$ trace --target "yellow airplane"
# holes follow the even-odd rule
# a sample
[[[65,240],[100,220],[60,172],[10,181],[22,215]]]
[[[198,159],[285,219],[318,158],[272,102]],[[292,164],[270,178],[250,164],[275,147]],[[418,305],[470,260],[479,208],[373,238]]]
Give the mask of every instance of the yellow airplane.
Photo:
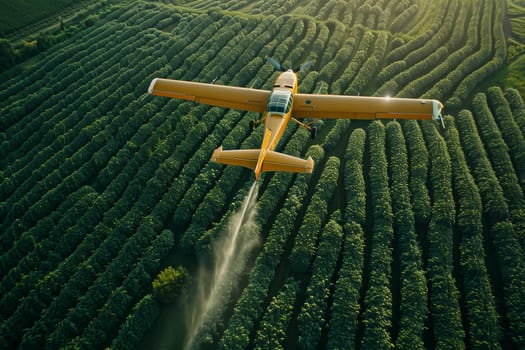
[[[312,64],[309,62],[296,69],[285,69],[272,58],[268,59],[278,70],[283,71],[275,81],[272,91],[249,88],[156,78],[150,83],[149,94],[192,101],[197,103],[234,109],[263,113],[264,117],[259,121],[254,122],[254,126],[264,122],[264,133],[260,149],[223,150],[221,145],[213,153],[211,161],[223,164],[241,166],[254,170],[256,181],[262,172],[282,171],[312,174],[314,163],[313,158],[303,159],[274,151],[288,123],[292,120],[311,131],[313,138],[317,130],[309,123],[302,123],[297,118],[333,119],[337,118],[371,120],[376,119],[403,119],[442,120],[441,112],[444,105],[439,100],[397,98],[309,94],[297,93],[298,81],[296,73]]]

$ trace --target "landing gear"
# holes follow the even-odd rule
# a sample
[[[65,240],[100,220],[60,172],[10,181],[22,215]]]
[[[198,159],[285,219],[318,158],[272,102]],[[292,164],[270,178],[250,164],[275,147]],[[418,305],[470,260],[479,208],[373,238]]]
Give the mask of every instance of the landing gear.
[[[256,129],[259,124],[263,123],[266,119],[266,117],[263,118],[258,120],[252,120],[251,119],[250,124],[252,131]]]
[[[305,128],[310,131],[310,133],[311,139],[315,139],[317,135],[317,127],[311,125],[317,121],[318,120],[309,121],[311,122],[304,123],[295,118],[293,118],[291,119],[299,125]]]
[[[313,126],[311,126],[310,129],[310,133],[311,139],[315,139],[317,135],[317,127]]]

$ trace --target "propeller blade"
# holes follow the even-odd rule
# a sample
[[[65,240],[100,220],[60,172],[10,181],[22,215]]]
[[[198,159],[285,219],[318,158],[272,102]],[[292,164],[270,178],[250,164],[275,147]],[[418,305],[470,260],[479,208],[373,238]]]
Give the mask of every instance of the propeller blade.
[[[281,65],[281,64],[272,58],[270,57],[268,57],[268,61],[278,70],[281,71],[285,71],[285,70]]]
[[[311,67],[314,63],[314,61],[310,61],[303,63],[299,68],[294,70],[296,72],[300,72],[306,70]]]

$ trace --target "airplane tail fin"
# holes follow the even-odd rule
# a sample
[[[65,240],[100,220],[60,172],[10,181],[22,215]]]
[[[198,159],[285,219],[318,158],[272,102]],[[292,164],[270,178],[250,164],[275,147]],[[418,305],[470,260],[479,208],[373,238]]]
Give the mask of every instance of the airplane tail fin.
[[[310,156],[307,160],[273,151],[267,151],[262,164],[262,171],[267,172],[282,171],[300,173],[312,173],[314,162]],[[230,150],[224,151],[221,146],[215,150],[210,160],[222,164],[241,166],[254,170],[255,170],[261,149]]]

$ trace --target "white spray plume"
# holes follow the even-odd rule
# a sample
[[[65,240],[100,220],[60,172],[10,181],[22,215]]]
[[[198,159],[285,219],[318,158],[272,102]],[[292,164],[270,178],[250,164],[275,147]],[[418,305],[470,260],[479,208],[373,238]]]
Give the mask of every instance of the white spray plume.
[[[257,182],[254,182],[238,211],[232,214],[226,230],[221,235],[213,244],[212,260],[209,267],[201,266],[195,279],[195,290],[190,296],[190,301],[187,305],[186,315],[188,319],[186,339],[184,349],[197,349],[208,333],[207,329],[215,328],[215,321],[219,320],[230,298],[233,289],[237,286],[238,278],[243,271],[248,255],[260,242],[257,226],[255,221],[256,215]]]

